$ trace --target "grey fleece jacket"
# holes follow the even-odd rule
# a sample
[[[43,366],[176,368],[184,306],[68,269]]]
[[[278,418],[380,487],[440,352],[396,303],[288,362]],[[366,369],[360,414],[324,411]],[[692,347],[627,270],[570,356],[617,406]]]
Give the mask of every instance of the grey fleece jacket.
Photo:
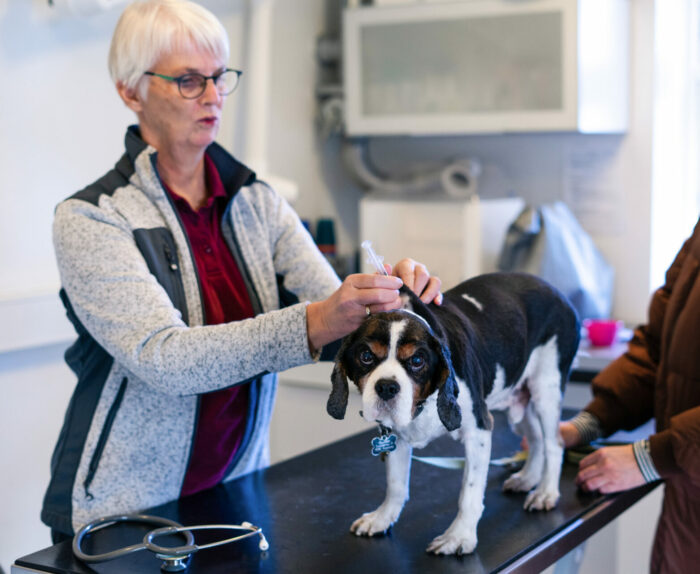
[[[188,464],[197,420],[199,394],[242,383],[250,384],[250,408],[245,438],[226,475],[225,481],[265,466],[269,459],[268,435],[278,371],[311,362],[306,333],[306,302],[328,297],[341,283],[290,206],[247,168],[214,143],[208,149],[230,198],[221,228],[244,277],[257,316],[237,322],[206,327],[196,269],[185,233],[155,168],[157,151],[143,142],[135,125],[126,134],[126,152],[114,169],[93,184],[57,205],[54,224],[54,245],[62,282],[61,296],[79,337],[65,355],[78,380],[51,463],[52,474],[42,510],[42,520],[54,529],[69,533],[98,516],[142,510],[178,498]]]

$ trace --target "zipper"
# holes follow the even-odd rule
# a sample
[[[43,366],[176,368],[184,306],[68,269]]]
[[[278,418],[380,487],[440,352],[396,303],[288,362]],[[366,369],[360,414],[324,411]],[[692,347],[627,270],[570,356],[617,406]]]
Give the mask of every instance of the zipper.
[[[112,426],[126,390],[128,380],[125,376],[122,380],[114,401],[110,408],[89,465],[87,475],[83,484],[86,498],[92,500],[94,497],[88,489],[93,480],[97,469]]]
[[[260,398],[262,382],[262,376],[257,376],[252,381],[244,383],[248,385],[248,414],[246,427],[244,431],[244,435],[238,448],[228,465],[223,475],[224,478],[230,474],[242,458],[245,452],[252,442],[257,426],[259,415],[259,411],[258,406]]]
[[[170,295],[173,303],[181,312],[183,321],[188,324],[189,322],[189,314],[185,291],[181,271],[176,253],[172,250],[169,241],[173,240],[171,232],[167,230],[167,236],[163,238],[163,242],[162,246],[167,266],[171,276],[169,283],[169,289],[172,293]]]
[[[171,248],[168,239],[173,237],[168,229],[167,231],[168,237],[164,237],[162,245],[165,258],[171,277],[169,284],[170,295],[173,303],[181,312],[183,321],[189,323],[188,312],[188,307],[181,273],[178,260],[176,255]]]
[[[235,230],[232,224],[227,226],[227,220],[229,219],[233,201],[230,201],[222,216],[220,224],[223,236],[241,273],[255,316],[261,314],[263,310],[261,301],[253,282],[249,268],[241,253]]]
[[[189,253],[198,287],[198,291],[202,318],[202,325],[207,325],[207,320],[201,279],[198,272],[192,246],[177,208],[172,198],[166,190],[157,168],[156,153],[150,157],[152,167],[158,178],[163,193],[171,208],[172,212],[182,231]],[[240,250],[232,226],[229,227],[232,235],[230,248],[234,259],[238,265],[244,279],[255,315],[262,313],[262,306],[253,285],[248,268],[240,254]],[[199,421],[202,396],[198,395],[195,417],[195,424],[193,425],[190,442],[190,450],[185,468],[187,473],[193,452],[193,446]],[[171,271],[177,272],[177,262],[166,243],[164,249]],[[222,215],[221,228],[225,238],[228,227],[224,222],[231,208],[233,198],[229,197],[227,208]],[[242,452],[246,436],[239,447],[239,454]],[[227,474],[234,465],[230,465],[226,472]]]
[[[172,198],[166,190],[157,168],[157,153],[150,156],[151,164],[161,186],[161,190],[171,208],[172,213],[179,225],[187,246],[192,264],[194,275],[197,281],[199,298],[202,320],[202,325],[206,325],[206,313],[202,291],[203,291],[200,277],[197,269],[196,262],[190,241],[181,218]],[[171,270],[176,271],[173,267],[173,263],[177,266],[177,262],[171,262],[169,258],[171,265]],[[168,257],[169,248],[166,247],[166,257]],[[170,256],[174,257],[171,252]]]
[[[170,195],[166,190],[157,168],[156,153],[151,156],[151,164],[161,186],[161,190],[167,201],[184,237],[185,243],[187,247],[192,265],[194,275],[197,283],[200,307],[202,319],[202,325],[206,325],[207,323],[202,284],[197,268],[196,262],[191,244],[178,210],[173,200]],[[188,458],[185,468],[185,473],[189,467],[193,451],[193,447],[200,414],[201,400],[201,396],[197,394],[197,402],[195,416],[195,423],[192,428]],[[175,258],[167,244],[164,244],[164,249],[171,271],[176,272],[177,268],[177,264],[174,260]],[[189,326],[189,317],[187,323]]]
[[[176,274],[179,268],[177,262],[177,260],[170,249],[167,243],[163,243],[163,247],[164,252],[170,271]]]

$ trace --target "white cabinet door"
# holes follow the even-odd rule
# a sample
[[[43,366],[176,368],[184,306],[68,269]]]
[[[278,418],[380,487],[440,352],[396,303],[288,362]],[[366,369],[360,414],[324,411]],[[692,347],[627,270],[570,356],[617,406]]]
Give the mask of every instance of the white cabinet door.
[[[344,13],[344,80],[346,103],[346,126],[348,135],[432,134],[543,131],[572,131],[623,132],[627,125],[627,0],[473,0],[457,2],[433,2],[347,9]],[[590,111],[590,99],[596,103]]]

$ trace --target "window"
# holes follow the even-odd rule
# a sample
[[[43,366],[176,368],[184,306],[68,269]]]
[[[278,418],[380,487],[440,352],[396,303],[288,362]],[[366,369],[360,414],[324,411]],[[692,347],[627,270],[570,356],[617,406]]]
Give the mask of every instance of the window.
[[[654,4],[654,95],[653,112],[651,234],[651,287],[655,288],[663,283],[665,272],[683,242],[690,234],[697,220],[700,207],[700,180],[699,176],[700,154],[700,0],[680,0],[676,2],[662,2],[658,0]]]

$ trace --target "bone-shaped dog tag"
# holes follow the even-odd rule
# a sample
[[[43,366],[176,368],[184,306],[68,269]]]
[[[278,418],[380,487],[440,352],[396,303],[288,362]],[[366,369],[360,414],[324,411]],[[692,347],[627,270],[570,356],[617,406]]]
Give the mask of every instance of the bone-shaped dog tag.
[[[378,456],[382,455],[382,459],[388,453],[394,451],[396,448],[397,435],[392,434],[375,437],[371,440],[372,447],[371,454],[374,456]]]

